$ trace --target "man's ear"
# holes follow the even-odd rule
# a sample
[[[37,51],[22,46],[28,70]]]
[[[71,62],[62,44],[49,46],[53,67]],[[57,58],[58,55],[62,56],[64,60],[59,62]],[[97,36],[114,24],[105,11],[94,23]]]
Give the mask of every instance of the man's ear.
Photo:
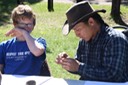
[[[94,19],[90,17],[88,21],[89,26],[93,26],[95,21],[94,20]]]
[[[13,21],[13,25],[16,26],[18,24],[14,22]]]

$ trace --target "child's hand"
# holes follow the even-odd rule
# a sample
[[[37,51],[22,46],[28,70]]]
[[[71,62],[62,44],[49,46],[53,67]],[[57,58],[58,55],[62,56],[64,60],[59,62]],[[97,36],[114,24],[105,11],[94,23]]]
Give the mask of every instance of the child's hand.
[[[18,28],[14,28],[10,30],[4,35],[14,37],[22,36],[23,35],[23,31],[25,31],[25,30]]]

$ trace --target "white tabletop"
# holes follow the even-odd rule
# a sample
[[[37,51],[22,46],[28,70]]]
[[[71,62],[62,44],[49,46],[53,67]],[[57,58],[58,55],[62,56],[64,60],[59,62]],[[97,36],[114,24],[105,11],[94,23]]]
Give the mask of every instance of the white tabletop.
[[[124,83],[112,83],[102,82],[90,81],[86,81],[74,80],[59,78],[48,77],[36,76],[30,76],[16,75],[4,75],[6,74],[2,75],[2,81],[1,85],[26,85],[26,82],[31,81],[33,81],[37,83],[34,85],[128,85],[128,82]]]

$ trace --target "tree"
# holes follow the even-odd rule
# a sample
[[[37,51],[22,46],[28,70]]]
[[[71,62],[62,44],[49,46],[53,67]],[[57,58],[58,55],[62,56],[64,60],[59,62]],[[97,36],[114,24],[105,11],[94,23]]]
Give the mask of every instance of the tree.
[[[17,4],[23,4],[24,0],[17,0]]]
[[[54,11],[53,6],[53,0],[48,0],[48,7],[47,7],[49,12],[50,12]],[[17,0],[17,4],[19,5],[20,4],[25,4],[23,2],[26,0]],[[39,1],[41,0],[37,0]],[[33,0],[31,0],[31,1],[32,1]]]
[[[54,11],[53,6],[53,0],[48,0],[48,11],[50,12]]]
[[[112,0],[111,13],[111,15],[113,19],[115,22],[116,23],[122,25],[128,26],[122,19],[121,15],[122,13],[120,11],[121,0]]]
[[[82,0],[76,0],[77,3],[81,1],[84,1]]]

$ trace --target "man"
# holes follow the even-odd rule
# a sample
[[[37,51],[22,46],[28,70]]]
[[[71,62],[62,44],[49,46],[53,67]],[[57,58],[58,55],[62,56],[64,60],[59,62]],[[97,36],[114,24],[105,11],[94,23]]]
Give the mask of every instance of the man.
[[[62,31],[64,35],[66,35],[71,31],[69,30],[73,30],[77,37],[81,38],[80,39],[78,47],[76,54],[75,59],[70,58],[68,54],[65,52],[60,53],[56,59],[56,63],[61,65],[64,69],[72,73],[79,74],[80,76],[80,80],[90,80],[97,81],[116,82],[124,82],[128,80],[128,57],[128,46],[127,37],[122,33],[110,27],[106,24],[98,13],[100,12],[104,13],[106,11],[104,10],[95,10],[91,7],[89,3],[85,1],[83,1],[78,3],[77,3],[70,8],[66,13],[67,17],[67,20],[64,25]]]
[[[29,34],[33,31],[33,30],[36,23],[36,17],[34,13],[31,8],[27,5],[20,5],[13,9],[11,17],[12,19],[14,28],[10,30],[6,33],[6,36],[10,36],[14,37],[6,41],[1,42],[0,45],[0,69],[4,74],[8,74],[25,75],[40,75],[40,72],[42,64],[44,61],[46,57],[46,51],[45,53],[46,47],[46,42],[44,38],[35,38]]]

